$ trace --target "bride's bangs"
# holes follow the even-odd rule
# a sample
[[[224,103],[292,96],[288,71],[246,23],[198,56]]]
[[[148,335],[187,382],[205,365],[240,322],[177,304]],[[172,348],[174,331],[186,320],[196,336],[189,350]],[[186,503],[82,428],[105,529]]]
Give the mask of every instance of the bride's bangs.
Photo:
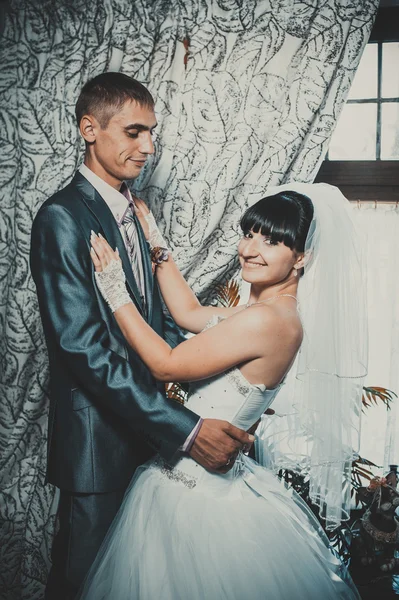
[[[298,244],[298,235],[300,228],[301,215],[297,205],[293,203],[291,198],[287,197],[282,192],[273,196],[269,196],[262,199],[252,206],[247,209],[240,221],[240,226],[244,234],[250,231],[269,237],[272,243],[276,243],[281,242],[292,250],[297,248]]]

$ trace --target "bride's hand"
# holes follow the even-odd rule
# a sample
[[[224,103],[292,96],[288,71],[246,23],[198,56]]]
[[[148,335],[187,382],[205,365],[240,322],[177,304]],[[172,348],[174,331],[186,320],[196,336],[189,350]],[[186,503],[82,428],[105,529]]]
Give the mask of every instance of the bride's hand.
[[[142,199],[135,197],[134,198],[134,202],[135,208],[139,211],[142,216],[147,216],[150,212],[150,210],[146,204]]]
[[[254,435],[261,421],[261,419],[260,419],[250,427],[247,431],[247,433]],[[274,409],[272,409],[268,408],[264,413],[266,415],[274,415],[275,413]]]
[[[135,211],[144,232],[146,239],[149,240],[150,232],[148,220],[147,221],[146,217],[151,212],[143,200],[136,197],[134,197],[134,201]]]
[[[109,265],[112,260],[116,261],[120,261],[120,258],[118,250],[114,251],[102,235],[100,234],[96,235],[93,231],[91,233],[90,242],[92,246],[90,253],[91,258],[93,262],[96,272],[102,272]]]
[[[168,245],[166,241],[163,237],[159,229],[152,213],[144,201],[138,198],[134,197],[135,211],[143,229],[147,240],[152,248],[159,247],[167,249]]]
[[[107,241],[99,234],[98,236],[92,231],[90,240],[91,246],[90,255],[95,268],[94,274],[97,286],[103,297],[110,307],[113,312],[126,305],[132,303],[131,299],[126,288],[126,280],[119,254],[117,250],[113,251]]]

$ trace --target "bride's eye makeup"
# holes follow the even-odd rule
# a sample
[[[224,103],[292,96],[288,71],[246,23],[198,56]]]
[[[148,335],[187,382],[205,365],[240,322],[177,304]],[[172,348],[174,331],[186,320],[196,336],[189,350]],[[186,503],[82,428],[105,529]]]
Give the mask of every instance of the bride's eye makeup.
[[[267,244],[272,246],[276,246],[281,242],[275,241],[273,241],[270,236],[264,236],[264,240],[263,241]],[[254,237],[254,232],[252,231],[247,231],[243,233],[243,238],[246,239],[253,239]]]
[[[263,241],[269,245],[274,246],[279,246],[277,245],[281,242],[276,241],[273,241],[270,237],[266,236]]]

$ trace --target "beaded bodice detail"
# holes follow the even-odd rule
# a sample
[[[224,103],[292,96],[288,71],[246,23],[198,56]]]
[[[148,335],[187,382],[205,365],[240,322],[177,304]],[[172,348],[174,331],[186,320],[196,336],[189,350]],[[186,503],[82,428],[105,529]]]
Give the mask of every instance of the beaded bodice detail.
[[[204,418],[214,418],[226,420],[243,429],[249,429],[272,403],[282,384],[272,389],[267,389],[264,384],[253,384],[248,381],[237,367],[233,367],[226,372],[208,379],[190,384],[190,392],[187,407]],[[216,325],[222,318],[214,316],[208,323],[206,328]]]

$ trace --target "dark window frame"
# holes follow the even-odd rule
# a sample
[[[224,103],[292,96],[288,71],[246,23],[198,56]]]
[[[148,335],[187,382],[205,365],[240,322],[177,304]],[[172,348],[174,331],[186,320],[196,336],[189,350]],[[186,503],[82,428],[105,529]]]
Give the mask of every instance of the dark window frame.
[[[335,161],[324,160],[314,182],[325,182],[338,186],[347,198],[351,200],[358,200],[390,202],[399,202],[399,161],[380,160],[380,141],[381,105],[386,102],[397,102],[398,99],[381,98],[381,77],[378,77],[378,98],[367,100],[348,100],[348,103],[366,103],[370,102],[377,103],[377,120],[379,125],[377,129],[377,159],[372,161]],[[379,8],[374,26],[370,36],[369,43],[379,43],[378,58],[378,69],[380,74],[382,62],[382,42],[399,42],[399,5]]]

